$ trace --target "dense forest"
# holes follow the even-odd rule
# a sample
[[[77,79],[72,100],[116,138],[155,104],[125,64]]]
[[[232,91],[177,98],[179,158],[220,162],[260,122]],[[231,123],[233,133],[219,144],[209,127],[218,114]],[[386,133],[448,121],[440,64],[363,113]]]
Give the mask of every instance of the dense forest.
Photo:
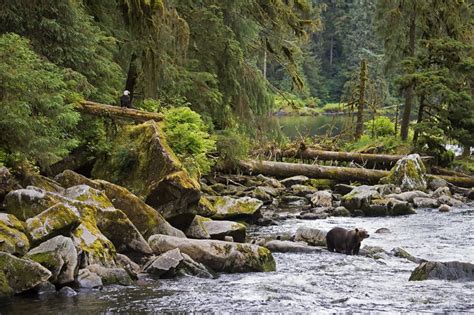
[[[441,144],[449,141],[460,144],[466,155],[474,144],[473,53],[473,5],[471,1],[359,0],[249,0],[227,1],[203,0],[106,0],[102,1],[70,0],[37,1],[31,2],[3,0],[0,16],[1,53],[0,161],[11,165],[27,159],[45,169],[75,149],[87,150],[93,156],[107,150],[107,135],[111,128],[106,120],[78,115],[74,105],[85,100],[117,105],[124,89],[130,91],[133,107],[148,111],[167,111],[194,126],[201,136],[174,128],[176,140],[186,138],[187,143],[176,144],[174,149],[183,155],[201,156],[199,166],[208,171],[210,162],[205,159],[218,148],[219,155],[238,156],[249,151],[249,138],[258,139],[259,143],[282,140],[267,119],[273,112],[286,106],[319,108],[336,103],[347,111],[357,113],[357,126],[343,141],[356,141],[365,135],[364,126],[370,118],[377,127],[371,136],[385,136],[386,145],[405,143],[413,150],[430,153],[447,165],[452,159]],[[372,141],[365,136],[363,143]]]

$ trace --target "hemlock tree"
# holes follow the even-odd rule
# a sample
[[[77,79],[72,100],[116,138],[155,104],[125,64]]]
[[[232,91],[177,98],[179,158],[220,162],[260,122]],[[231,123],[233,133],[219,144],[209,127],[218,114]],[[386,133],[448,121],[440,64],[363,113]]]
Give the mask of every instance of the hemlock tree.
[[[73,110],[73,104],[69,102],[75,98],[71,88],[67,85],[60,69],[32,51],[28,41],[16,34],[8,33],[0,36],[0,150],[7,155],[7,163],[12,164],[20,160],[27,159],[40,165],[46,167],[64,157],[76,143],[70,132],[79,119],[79,115]]]

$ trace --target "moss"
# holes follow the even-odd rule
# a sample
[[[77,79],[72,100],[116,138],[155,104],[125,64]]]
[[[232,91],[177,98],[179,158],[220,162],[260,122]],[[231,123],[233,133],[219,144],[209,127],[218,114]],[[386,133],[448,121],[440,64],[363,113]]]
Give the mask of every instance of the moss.
[[[14,294],[14,290],[9,286],[8,279],[7,279],[5,274],[0,270],[0,298],[2,297],[6,297],[10,296]]]
[[[22,232],[26,232],[26,226],[25,222],[19,220],[12,214],[0,213],[0,223],[2,223],[2,222],[7,226]]]
[[[211,202],[205,197],[201,196],[198,206],[200,209],[199,211],[200,215],[207,217],[210,217],[216,214],[217,212],[217,210]]]
[[[251,271],[258,271],[267,272],[276,270],[276,264],[272,255],[270,251],[263,247],[253,245],[245,244],[237,244],[237,250],[245,256],[245,260]]]
[[[23,255],[27,252],[30,247],[29,240],[25,234],[13,228],[9,227],[0,220],[0,238],[3,242],[0,242],[0,251],[6,252],[17,255]]]
[[[318,189],[323,190],[328,189],[332,189],[336,183],[334,180],[328,179],[310,179],[309,181],[309,185]]]
[[[263,204],[260,200],[252,198],[247,198],[235,199],[228,197],[217,197],[214,204],[218,212],[212,217],[218,219],[227,219],[234,218],[242,216],[252,216],[256,214],[256,213]]]

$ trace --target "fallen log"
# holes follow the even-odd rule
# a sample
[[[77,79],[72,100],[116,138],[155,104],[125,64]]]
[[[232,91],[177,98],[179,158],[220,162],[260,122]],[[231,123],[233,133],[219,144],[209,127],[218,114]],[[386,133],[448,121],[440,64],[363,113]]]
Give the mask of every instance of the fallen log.
[[[135,109],[108,105],[94,102],[90,101],[84,101],[76,106],[78,111],[88,114],[103,117],[132,120],[138,122],[145,122],[151,120],[159,121],[163,120],[163,114],[159,113],[155,113],[143,111]]]
[[[382,178],[388,175],[389,171],[360,168],[342,167],[325,166],[291,163],[265,161],[247,160],[241,160],[238,164],[243,172],[254,175],[259,174],[278,177],[289,177],[299,175],[304,175],[311,178],[324,179],[332,179],[344,182],[356,181],[364,183],[375,184]],[[474,177],[437,176],[456,186],[469,188],[474,187]]]

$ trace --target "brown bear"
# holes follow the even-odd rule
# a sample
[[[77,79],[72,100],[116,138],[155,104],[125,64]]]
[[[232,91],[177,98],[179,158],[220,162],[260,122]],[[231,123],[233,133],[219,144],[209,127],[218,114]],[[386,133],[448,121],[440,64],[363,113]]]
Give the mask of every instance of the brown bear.
[[[348,230],[339,227],[335,227],[328,232],[326,236],[327,247],[329,251],[334,252],[345,253],[348,255],[358,255],[361,243],[362,240],[369,237],[369,235],[366,230],[362,229]]]

